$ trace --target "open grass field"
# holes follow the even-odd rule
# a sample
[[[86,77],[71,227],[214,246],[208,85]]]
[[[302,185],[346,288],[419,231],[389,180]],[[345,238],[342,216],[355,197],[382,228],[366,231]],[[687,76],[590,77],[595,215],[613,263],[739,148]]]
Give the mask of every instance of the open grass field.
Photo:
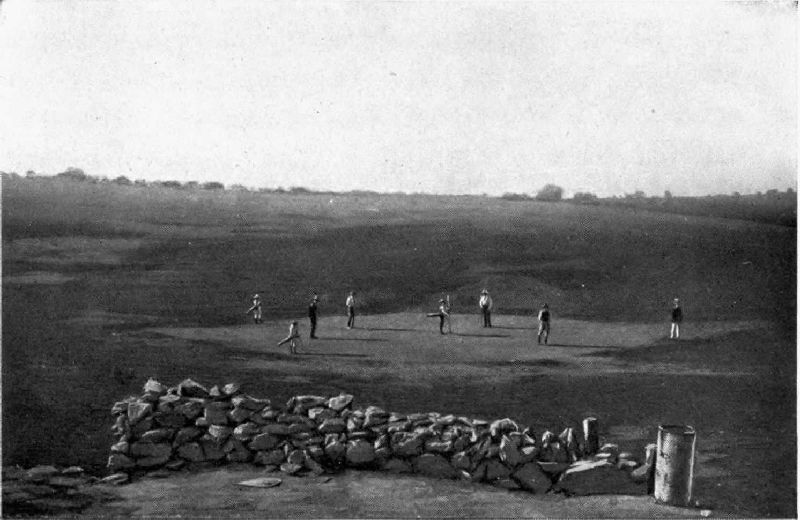
[[[686,216],[630,209],[533,202],[521,203],[478,197],[299,195],[166,190],[48,180],[5,179],[2,187],[3,245],[3,463],[29,465],[40,463],[79,464],[100,474],[111,442],[109,409],[114,400],[139,391],[148,376],[172,384],[189,376],[207,385],[239,380],[251,394],[282,400],[296,393],[352,392],[359,402],[404,412],[432,410],[486,418],[511,417],[541,430],[568,427],[591,413],[601,418],[603,437],[635,450],[653,441],[658,423],[681,422],[697,427],[699,460],[695,495],[711,508],[747,516],[796,516],[796,487],[796,228],[740,220]],[[305,344],[296,358],[275,347],[291,318],[302,318],[312,290],[320,294],[320,340]],[[439,336],[436,321],[425,317],[445,290],[451,295],[455,311],[453,335]],[[554,313],[553,339],[549,347],[535,347],[534,312],[546,300]],[[686,316],[684,341],[667,341],[669,301],[680,296]],[[497,312],[492,330],[480,328],[476,298],[484,286],[492,292]],[[356,330],[344,330],[344,298],[348,290],[356,290],[360,307]],[[253,291],[264,296],[266,324],[250,325],[244,314]]]

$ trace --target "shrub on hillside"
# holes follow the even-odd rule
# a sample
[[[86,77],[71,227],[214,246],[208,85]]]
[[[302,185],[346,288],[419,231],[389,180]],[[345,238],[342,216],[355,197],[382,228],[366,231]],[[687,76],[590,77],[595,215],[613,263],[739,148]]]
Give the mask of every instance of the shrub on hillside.
[[[63,179],[82,182],[89,180],[89,176],[80,168],[69,167],[63,172],[57,174],[56,177]]]
[[[563,194],[563,188],[553,184],[546,184],[536,195],[536,200],[543,201],[561,201]]]
[[[572,200],[577,203],[586,204],[598,204],[598,198],[595,194],[588,192],[578,192],[574,194],[574,195]]]
[[[520,201],[533,200],[528,194],[523,193],[521,194],[506,192],[500,198],[504,200],[516,201]]]
[[[225,188],[224,184],[223,184],[219,182],[207,182],[202,184],[202,188],[206,190],[224,190]]]

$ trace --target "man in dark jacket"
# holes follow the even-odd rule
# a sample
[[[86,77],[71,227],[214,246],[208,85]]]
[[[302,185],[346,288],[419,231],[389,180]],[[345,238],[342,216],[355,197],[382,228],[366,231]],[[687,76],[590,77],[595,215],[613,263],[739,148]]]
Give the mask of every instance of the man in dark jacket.
[[[309,305],[308,310],[308,315],[310,322],[310,339],[317,339],[315,334],[317,322],[317,316],[318,310],[317,306],[318,302],[318,297],[315,293]]]
[[[549,308],[547,303],[545,303],[540,310],[538,314],[539,327],[538,332],[537,340],[537,344],[541,344],[542,336],[544,339],[544,343],[547,344],[549,338],[550,330],[550,313]]]

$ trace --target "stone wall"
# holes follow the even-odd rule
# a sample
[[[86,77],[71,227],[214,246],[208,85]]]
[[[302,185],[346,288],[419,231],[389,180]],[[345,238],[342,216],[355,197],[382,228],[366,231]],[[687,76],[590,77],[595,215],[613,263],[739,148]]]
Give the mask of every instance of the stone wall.
[[[128,475],[157,470],[176,470],[199,463],[250,463],[289,474],[320,474],[348,468],[358,468],[484,482],[511,489],[523,489],[537,493],[555,490],[585,494],[598,492],[644,493],[649,465],[641,465],[630,453],[620,453],[616,445],[605,445],[595,454],[584,454],[585,442],[569,427],[559,435],[547,431],[540,437],[508,418],[490,421],[434,413],[398,414],[373,406],[355,407],[353,395],[326,397],[308,395],[292,397],[284,407],[244,394],[236,383],[207,389],[190,379],[169,388],[152,379],[146,382],[143,395],[118,402],[111,408],[116,420],[113,430],[119,439],[112,447],[107,467],[123,482]]]

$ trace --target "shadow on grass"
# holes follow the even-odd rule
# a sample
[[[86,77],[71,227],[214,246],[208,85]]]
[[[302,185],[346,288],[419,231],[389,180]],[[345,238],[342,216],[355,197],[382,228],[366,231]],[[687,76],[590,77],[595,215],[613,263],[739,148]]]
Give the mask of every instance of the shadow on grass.
[[[422,331],[422,329],[399,328],[365,328],[362,330],[371,331],[385,331],[406,332],[415,332]]]
[[[576,344],[552,343],[545,344],[537,345],[537,347],[548,348],[552,347],[563,348],[582,348],[601,349],[610,351],[627,348],[622,346],[604,345]],[[606,355],[605,351],[598,353],[593,353],[590,355]]]
[[[388,342],[388,340],[383,338],[355,338],[339,337],[333,338],[320,337],[316,338],[317,341],[321,340],[328,341],[350,341],[371,342]]]
[[[299,352],[295,355],[301,356],[312,357],[333,357],[356,358],[368,358],[369,356],[365,354],[338,353],[327,352]]]
[[[511,326],[498,326],[496,325],[489,328],[499,329],[516,330],[531,330],[535,331],[539,329],[537,327],[533,327]]]
[[[539,360],[527,360],[523,361],[519,360],[499,361],[488,363],[481,363],[482,365],[504,367],[538,367],[551,368],[572,366],[573,363],[550,359],[543,359]]]
[[[479,334],[461,333],[457,333],[456,332],[448,334],[451,335],[463,337],[474,337],[497,338],[507,338],[511,335],[495,334]]]

